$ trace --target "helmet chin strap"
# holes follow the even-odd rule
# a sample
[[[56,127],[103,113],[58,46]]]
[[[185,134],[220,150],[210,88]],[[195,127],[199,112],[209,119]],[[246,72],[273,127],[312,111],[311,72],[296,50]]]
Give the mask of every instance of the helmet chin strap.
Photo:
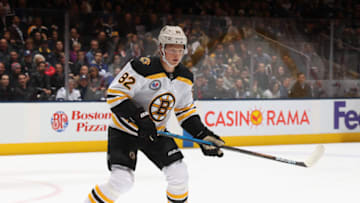
[[[165,45],[161,45],[161,47],[162,47],[160,51],[161,51],[161,55],[162,59],[170,68],[174,68],[176,65],[174,65],[170,64],[168,60],[166,59],[165,52]]]

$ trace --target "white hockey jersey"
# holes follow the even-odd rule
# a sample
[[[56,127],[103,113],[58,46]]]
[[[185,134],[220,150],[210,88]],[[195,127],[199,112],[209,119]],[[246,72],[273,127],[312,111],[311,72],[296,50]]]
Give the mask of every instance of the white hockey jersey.
[[[170,74],[165,72],[160,62],[160,57],[141,57],[143,58],[133,60],[127,63],[120,73],[114,79],[107,91],[108,96],[107,101],[111,108],[115,107],[125,100],[130,99],[138,106],[143,108],[147,111],[154,122],[158,130],[164,130],[169,119],[171,110],[174,110],[177,118],[180,124],[188,118],[198,113],[193,102],[192,90],[193,80],[193,75],[186,67],[181,64],[176,67],[174,72]],[[110,126],[130,134],[137,136],[137,132],[138,128],[136,124],[127,119],[122,117],[118,117],[113,113]]]

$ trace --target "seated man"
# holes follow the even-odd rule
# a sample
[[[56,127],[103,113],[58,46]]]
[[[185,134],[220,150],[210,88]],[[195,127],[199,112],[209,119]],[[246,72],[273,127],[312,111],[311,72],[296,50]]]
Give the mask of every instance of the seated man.
[[[62,87],[57,91],[56,96],[56,100],[59,101],[81,101],[81,95],[79,90],[77,89],[75,89],[75,84],[76,84],[74,79],[69,79],[68,82],[69,89],[68,98],[66,98],[66,88],[64,87]]]

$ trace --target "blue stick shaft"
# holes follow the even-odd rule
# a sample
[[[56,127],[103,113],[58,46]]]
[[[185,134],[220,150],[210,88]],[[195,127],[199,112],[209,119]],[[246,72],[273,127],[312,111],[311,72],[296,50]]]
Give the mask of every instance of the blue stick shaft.
[[[161,135],[169,137],[176,138],[189,141],[194,142],[200,144],[204,144],[211,145],[215,146],[215,144],[211,142],[202,140],[201,139],[197,139],[192,137],[187,137],[174,134],[167,132],[161,131],[156,132]]]
[[[275,161],[281,162],[283,163],[295,165],[303,167],[309,167],[304,163],[306,162],[301,162],[287,159],[274,156],[266,154],[255,152],[247,150],[229,146],[224,145],[219,147],[220,148],[238,152],[254,156],[272,160]],[[177,138],[183,140],[185,140],[193,142],[200,144],[205,144],[209,145],[216,146],[215,144],[211,142],[198,139],[191,137],[179,136],[181,135],[173,134],[168,132],[158,131],[158,134],[164,136],[173,138]]]

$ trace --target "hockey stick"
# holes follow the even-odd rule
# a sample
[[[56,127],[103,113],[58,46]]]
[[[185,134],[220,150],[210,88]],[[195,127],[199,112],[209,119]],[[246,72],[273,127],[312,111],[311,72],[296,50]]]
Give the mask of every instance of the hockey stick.
[[[251,151],[234,147],[224,145],[219,147],[220,148],[242,153],[246,154],[276,161],[303,167],[310,167],[314,165],[322,156],[324,153],[325,149],[323,145],[318,145],[311,155],[310,155],[306,161],[296,161],[283,158],[266,154]],[[186,137],[175,134],[170,133],[168,132],[158,131],[158,134],[163,136],[185,140],[193,142],[200,144],[204,144],[209,145],[216,146],[214,143],[191,137]]]

